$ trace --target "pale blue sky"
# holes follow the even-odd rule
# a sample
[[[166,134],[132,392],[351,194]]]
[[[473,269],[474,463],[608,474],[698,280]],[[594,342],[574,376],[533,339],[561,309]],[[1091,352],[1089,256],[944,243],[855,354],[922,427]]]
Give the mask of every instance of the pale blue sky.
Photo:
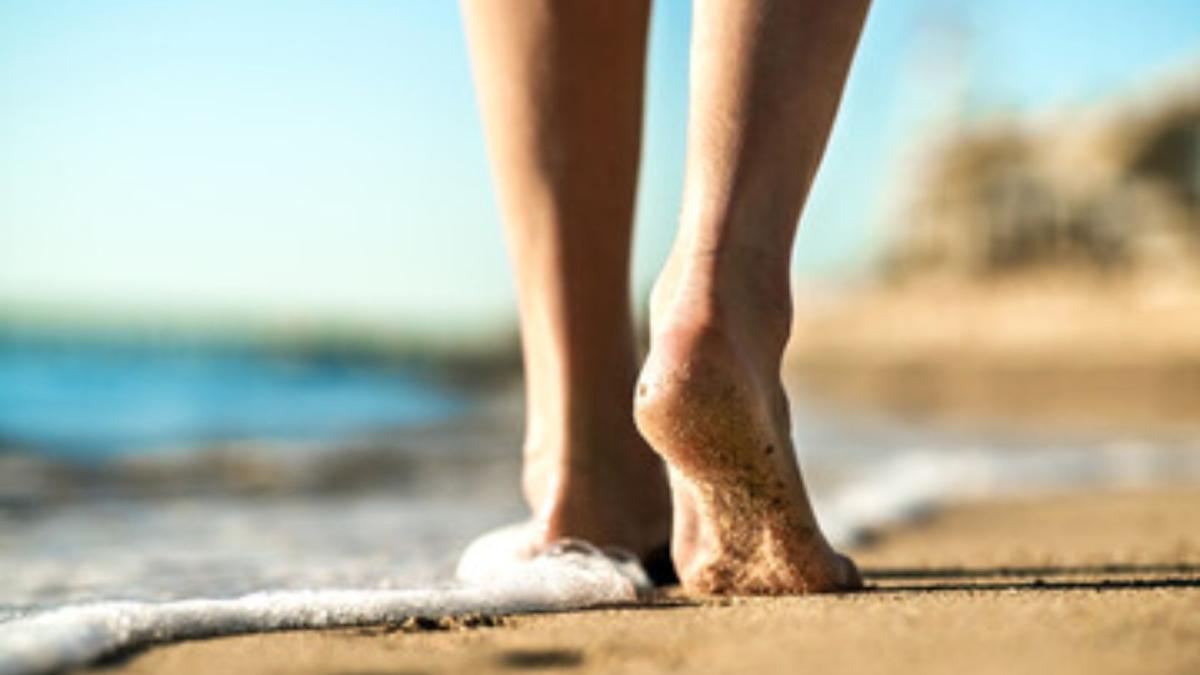
[[[512,292],[455,3],[442,1],[194,0],[0,0],[0,303],[130,315],[182,314],[363,323],[424,329],[452,325],[499,325],[512,319]],[[897,161],[917,122],[953,102],[964,115],[1019,114],[1058,104],[1087,101],[1200,60],[1200,3],[1193,0],[959,0],[878,0],[870,19],[830,150],[805,217],[797,255],[799,275],[842,279],[861,270],[872,254],[890,182],[904,173]],[[682,179],[689,5],[685,0],[661,0],[655,10],[635,278],[636,292],[644,294],[671,239]],[[944,93],[956,83],[966,83],[955,97]]]

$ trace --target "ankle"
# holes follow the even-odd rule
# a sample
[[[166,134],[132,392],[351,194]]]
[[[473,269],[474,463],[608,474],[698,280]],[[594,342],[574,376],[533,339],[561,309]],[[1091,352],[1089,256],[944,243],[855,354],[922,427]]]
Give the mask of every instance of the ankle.
[[[790,335],[793,313],[790,285],[768,276],[745,270],[705,263],[700,263],[686,272],[679,283],[660,304],[655,319],[656,333],[706,335],[736,342],[747,342],[754,350],[762,352],[782,352]]]
[[[547,434],[527,440],[523,452],[522,484],[526,501],[534,512],[556,503],[588,498],[593,493],[603,493],[630,479],[631,474],[639,476],[664,470],[658,457],[645,443],[633,424],[632,401],[621,425],[613,424],[586,434]]]
[[[715,242],[699,237],[678,243],[654,288],[652,309],[659,324],[679,319],[703,325],[743,324],[757,332],[786,333],[791,324],[792,304],[790,269],[790,247],[774,248],[758,244],[741,244],[737,242]]]

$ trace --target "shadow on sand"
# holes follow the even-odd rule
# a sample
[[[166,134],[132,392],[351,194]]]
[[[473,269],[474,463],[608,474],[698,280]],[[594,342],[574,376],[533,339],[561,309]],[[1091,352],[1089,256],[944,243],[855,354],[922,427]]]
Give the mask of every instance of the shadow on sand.
[[[863,570],[868,592],[916,592],[1018,590],[1086,590],[1093,591],[1200,587],[1200,565],[1192,564],[1106,564],[1089,566],[1035,566],[974,568],[958,567],[936,568],[872,568]]]

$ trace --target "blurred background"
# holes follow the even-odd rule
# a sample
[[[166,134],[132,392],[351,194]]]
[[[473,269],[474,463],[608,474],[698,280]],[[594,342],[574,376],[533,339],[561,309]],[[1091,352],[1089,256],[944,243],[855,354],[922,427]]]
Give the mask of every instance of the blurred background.
[[[521,404],[514,300],[455,3],[196,2],[0,0],[0,569],[12,570],[0,615],[81,598],[173,595],[335,583],[403,584],[439,575],[455,548],[481,528],[522,515],[516,489]],[[1024,465],[1003,484],[1179,478],[1180,453],[1196,456],[1200,406],[1200,5],[1192,0],[1018,1],[892,0],[876,3],[867,25],[829,150],[805,212],[796,253],[797,329],[788,364],[799,446],[829,522],[844,520],[843,538],[885,516],[838,509],[840,489],[899,456],[985,457],[989,475],[1002,475],[1006,457],[1041,452],[1057,463]],[[658,0],[653,15],[633,294],[639,313],[673,235],[682,182],[690,2]]]

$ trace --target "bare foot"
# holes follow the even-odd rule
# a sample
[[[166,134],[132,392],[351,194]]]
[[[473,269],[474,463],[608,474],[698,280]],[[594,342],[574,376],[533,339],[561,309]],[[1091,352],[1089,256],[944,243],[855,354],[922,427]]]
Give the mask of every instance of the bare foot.
[[[778,372],[790,321],[790,301],[786,296],[763,302],[771,294],[714,293],[706,276],[692,271],[689,278],[677,279],[678,266],[672,266],[656,289],[652,311],[654,327],[652,348],[637,386],[635,410],[638,429],[668,464],[673,498],[674,522],[672,557],[685,589],[703,593],[779,594],[825,592],[858,588],[862,583],[852,562],[831,549],[814,519],[791,443],[788,405]]]
[[[526,445],[523,480],[525,495],[533,513],[534,540],[531,544],[537,550],[564,538],[581,539],[600,547],[617,547],[629,551],[647,562],[668,543],[671,531],[671,505],[665,469],[661,460],[647,445],[634,428],[627,409],[623,421],[601,426],[589,437],[578,436],[570,441],[555,440]]]

